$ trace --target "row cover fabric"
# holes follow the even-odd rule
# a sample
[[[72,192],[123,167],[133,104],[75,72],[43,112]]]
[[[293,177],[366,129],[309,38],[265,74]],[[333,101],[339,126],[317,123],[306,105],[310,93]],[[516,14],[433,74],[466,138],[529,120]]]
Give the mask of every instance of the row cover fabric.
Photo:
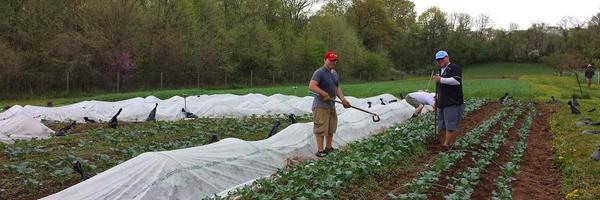
[[[11,143],[16,139],[47,138],[54,131],[41,128],[46,127],[40,122],[68,122],[75,121],[79,123],[85,123],[84,117],[97,122],[108,122],[121,107],[123,110],[117,119],[124,122],[144,122],[157,103],[156,121],[175,121],[184,119],[186,115],[182,111],[183,107],[189,112],[201,117],[215,118],[220,117],[239,117],[284,114],[293,114],[297,115],[310,114],[313,97],[300,97],[277,94],[270,96],[259,94],[236,95],[228,94],[219,94],[217,95],[206,95],[183,97],[177,96],[164,100],[151,96],[144,98],[134,98],[115,102],[97,101],[86,101],[58,107],[24,106],[16,105],[4,112],[0,113],[0,123],[4,122],[0,128],[0,142]],[[367,107],[367,100],[347,97],[353,104],[360,107]],[[379,98],[383,98],[386,103],[397,98],[391,95],[381,95],[377,99],[373,98],[369,100],[375,104],[380,102]],[[39,127],[40,131],[34,133],[30,130],[24,131],[18,128],[28,126]],[[27,116],[28,120],[20,119]]]
[[[45,200],[64,199],[199,199],[220,193],[225,193],[241,184],[252,182],[258,178],[271,175],[279,169],[283,167],[287,158],[296,157],[313,157],[316,150],[316,144],[313,132],[313,122],[308,123],[297,123],[289,126],[270,138],[258,141],[246,141],[234,138],[228,138],[212,144],[190,148],[168,151],[143,153],[131,159],[74,186],[44,198]],[[413,115],[415,109],[403,100],[398,102],[385,105],[375,105],[367,110],[380,114],[381,121],[376,123],[372,121],[371,115],[354,109],[344,109],[338,105],[338,128],[334,138],[334,147],[339,147],[370,136],[384,129],[405,121]],[[391,95],[386,94],[366,99],[349,98],[350,102],[355,105],[361,105],[367,101],[379,102],[379,98],[390,99],[396,99]],[[296,102],[309,108],[310,104],[303,102]],[[303,106],[297,110],[306,110]]]
[[[0,120],[0,128],[3,130],[0,133],[0,142],[8,144],[13,144],[15,140],[29,140],[33,138],[45,139],[55,132],[36,120],[28,116],[20,114],[17,114],[8,119]]]

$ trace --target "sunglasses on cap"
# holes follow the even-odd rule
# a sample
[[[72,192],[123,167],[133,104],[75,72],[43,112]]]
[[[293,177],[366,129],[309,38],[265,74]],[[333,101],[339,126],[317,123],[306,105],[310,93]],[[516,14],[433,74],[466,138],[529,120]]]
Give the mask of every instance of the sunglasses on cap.
[[[445,56],[444,58],[440,58],[436,59],[436,61],[440,61],[444,60]]]

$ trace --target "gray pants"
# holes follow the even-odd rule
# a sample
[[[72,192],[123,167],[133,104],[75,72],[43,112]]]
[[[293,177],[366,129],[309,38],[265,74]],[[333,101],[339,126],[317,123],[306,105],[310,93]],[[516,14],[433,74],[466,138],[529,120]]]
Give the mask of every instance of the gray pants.
[[[464,111],[464,104],[460,104],[462,105],[454,105],[441,108],[438,108],[438,128],[442,130],[454,131],[457,130]]]

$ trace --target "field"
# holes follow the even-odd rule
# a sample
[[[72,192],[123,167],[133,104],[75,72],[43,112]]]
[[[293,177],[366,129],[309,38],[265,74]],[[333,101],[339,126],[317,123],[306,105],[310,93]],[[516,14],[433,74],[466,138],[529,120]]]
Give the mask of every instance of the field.
[[[486,65],[464,66],[464,93],[468,100],[467,113],[457,134],[462,135],[452,151],[442,152],[432,131],[432,114],[424,115],[386,130],[371,138],[351,144],[322,159],[300,162],[280,171],[272,178],[259,180],[254,184],[232,193],[230,197],[280,199],[290,198],[305,199],[487,199],[493,198],[504,199],[600,199],[600,162],[591,160],[590,156],[600,142],[599,135],[580,134],[584,130],[600,130],[597,126],[576,126],[582,117],[589,117],[594,121],[600,120],[600,86],[596,84],[589,88],[583,82],[580,89],[574,76],[554,76],[552,69],[537,65],[496,63]],[[77,129],[78,135],[39,141],[19,142],[13,145],[0,145],[0,171],[3,175],[0,184],[0,199],[36,199],[61,190],[81,180],[72,170],[69,164],[76,159],[82,160],[87,173],[94,175],[146,151],[170,150],[202,145],[215,133],[221,138],[235,137],[247,140],[259,140],[265,138],[275,120],[284,122],[280,130],[290,124],[281,115],[271,118],[217,119],[201,119],[190,121],[128,124],[118,130],[86,126]],[[61,105],[92,99],[111,101],[150,95],[163,98],[180,95],[261,93],[267,95],[278,93],[301,96],[309,95],[305,85],[216,90],[189,89],[106,94],[76,97],[0,100],[0,105],[28,104],[43,105],[48,101]],[[405,80],[352,84],[342,85],[345,95],[363,97],[387,93],[397,96],[421,89],[427,89],[429,77],[418,77]],[[566,103],[574,95],[580,97],[582,115],[572,115]],[[497,104],[495,100],[506,92],[517,100],[507,105]],[[561,103],[548,103],[551,96],[555,96]],[[310,117],[304,116],[300,121],[310,121]],[[594,112],[586,112],[593,108],[599,109]]]

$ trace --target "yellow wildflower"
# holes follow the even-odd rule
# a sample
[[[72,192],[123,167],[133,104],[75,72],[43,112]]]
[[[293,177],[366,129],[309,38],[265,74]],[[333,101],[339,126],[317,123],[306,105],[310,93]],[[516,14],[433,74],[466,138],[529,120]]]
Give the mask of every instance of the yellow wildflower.
[[[576,197],[580,196],[577,194],[578,190],[579,189],[574,189],[574,190],[566,195],[566,199],[571,199],[575,197]]]

